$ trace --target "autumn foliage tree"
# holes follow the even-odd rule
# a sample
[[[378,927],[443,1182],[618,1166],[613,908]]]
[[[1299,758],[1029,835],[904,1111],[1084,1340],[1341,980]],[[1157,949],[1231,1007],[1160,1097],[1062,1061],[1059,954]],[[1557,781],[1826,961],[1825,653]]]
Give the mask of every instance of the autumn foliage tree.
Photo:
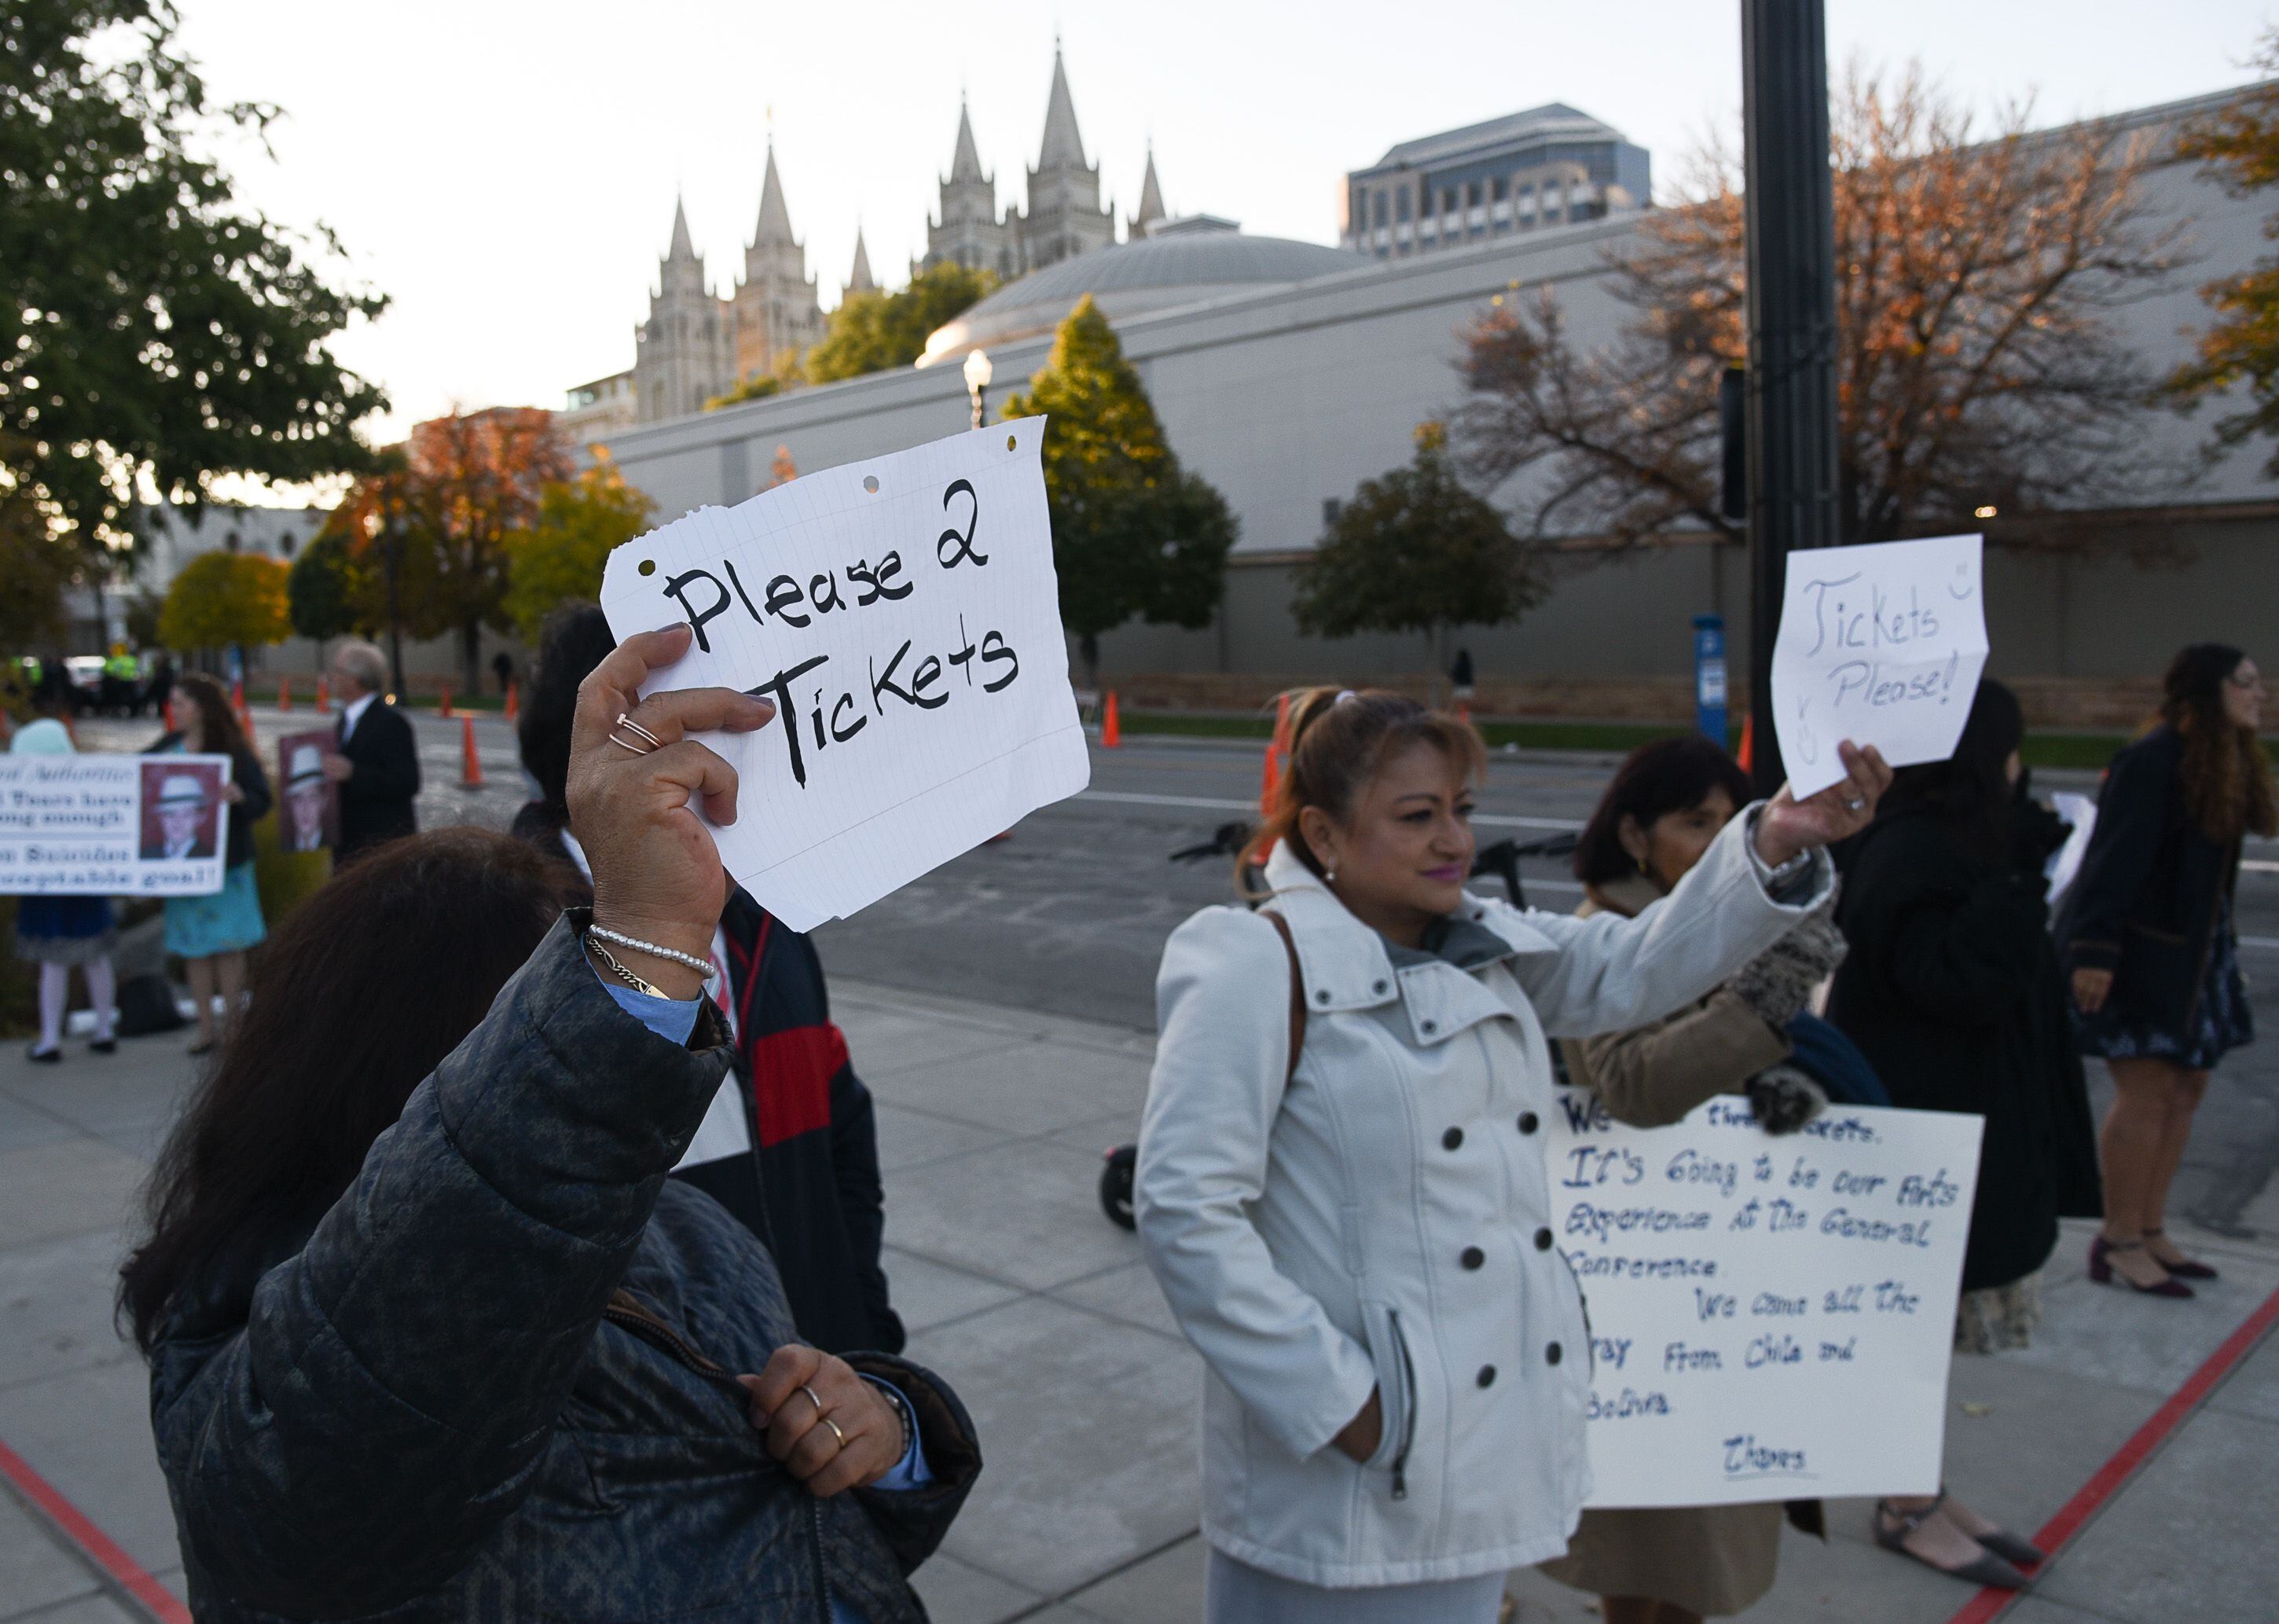
[[[161,641],[169,647],[188,650],[270,646],[283,641],[293,632],[288,611],[288,566],[251,552],[212,551],[194,558],[175,576],[159,613],[158,630]]]
[[[384,552],[391,525],[399,539],[398,598],[403,625],[414,637],[457,636],[465,692],[480,690],[481,630],[511,631],[514,624],[507,606],[513,548],[538,520],[544,489],[572,477],[570,452],[545,410],[529,408],[498,408],[434,419],[415,425],[399,457],[357,484],[327,521],[324,534],[341,538],[354,552],[367,595],[385,593]],[[375,603],[360,617],[364,624],[383,624],[385,606]]]
[[[2266,257],[2244,274],[2207,284],[2201,294],[2218,318],[2200,338],[2196,356],[2170,379],[2169,392],[2188,406],[2244,385],[2247,402],[2215,422],[2213,449],[2229,448],[2255,438],[2279,439],[2279,257]],[[2279,187],[2279,86],[2267,82],[2252,88],[2186,129],[2178,144],[2178,157],[2197,159],[2237,197]],[[2279,73],[2279,29],[2261,40],[2253,65],[2267,75]],[[2266,239],[2279,240],[2279,212],[2263,226]],[[2279,448],[2264,463],[2265,473],[2279,478]]]
[[[1854,72],[1831,97],[1841,524],[1845,540],[1871,542],[1968,524],[1986,505],[2011,513],[2142,497],[2175,475],[2145,433],[2155,376],[2114,333],[2114,311],[2156,291],[2174,264],[2176,233],[2148,222],[2138,181],[2154,155],[2141,136],[2099,123],[2036,134],[2015,107],[1986,131],[1912,70],[1894,82]],[[1517,491],[1526,528],[1539,535],[1599,535],[1615,546],[1637,545],[1677,530],[1739,538],[1720,507],[1719,376],[1746,360],[1746,237],[1738,164],[1713,146],[1678,205],[1646,212],[1608,272],[1627,326],[1611,346],[1578,348],[1554,292],[1511,289],[1470,329],[1461,368],[1469,395],[1455,421],[1468,470],[1497,483],[1528,474]]]
[[[606,453],[572,481],[549,483],[541,490],[537,519],[511,545],[507,611],[525,640],[534,643],[544,618],[564,601],[597,601],[606,558],[613,549],[648,530],[655,505],[646,494],[627,484]]]

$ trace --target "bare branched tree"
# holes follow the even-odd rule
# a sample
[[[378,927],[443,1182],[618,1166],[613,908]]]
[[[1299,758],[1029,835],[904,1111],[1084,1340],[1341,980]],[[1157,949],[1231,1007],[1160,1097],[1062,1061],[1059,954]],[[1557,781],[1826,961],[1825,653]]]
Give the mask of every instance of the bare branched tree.
[[[2145,499],[2182,472],[2144,431],[2158,374],[2118,339],[2114,313],[2159,289],[2175,263],[2180,227],[2148,221],[2138,181],[2154,155],[2143,137],[2099,124],[2030,133],[2027,106],[2007,110],[1989,138],[1913,68],[1893,84],[1854,70],[1831,100],[1843,539],[1881,540],[1961,524],[1990,503],[2007,513]],[[1739,164],[1714,142],[1699,157],[1679,204],[1642,216],[1634,241],[1609,257],[1614,294],[1631,314],[1615,344],[1579,352],[1552,291],[1513,289],[1468,332],[1461,367],[1469,395],[1456,421],[1468,471],[1499,485],[1525,472],[1523,522],[1538,537],[1592,535],[1625,547],[1688,531],[1739,538],[1719,508],[1719,375],[1746,358],[1746,230]],[[2041,532],[2044,543],[2073,544],[2062,530]]]

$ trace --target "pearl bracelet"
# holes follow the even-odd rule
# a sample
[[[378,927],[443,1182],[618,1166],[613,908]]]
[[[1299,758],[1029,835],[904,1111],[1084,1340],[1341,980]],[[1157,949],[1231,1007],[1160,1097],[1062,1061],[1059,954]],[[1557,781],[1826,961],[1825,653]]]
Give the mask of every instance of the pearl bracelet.
[[[699,973],[708,985],[718,977],[718,968],[709,960],[619,933],[597,925],[587,924],[586,934],[650,956],[679,964]]]

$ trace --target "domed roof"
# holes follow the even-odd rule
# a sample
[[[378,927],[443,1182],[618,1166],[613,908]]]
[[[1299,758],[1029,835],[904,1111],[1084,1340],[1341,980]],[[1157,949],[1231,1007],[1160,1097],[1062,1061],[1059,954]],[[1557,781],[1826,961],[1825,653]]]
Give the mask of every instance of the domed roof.
[[[1052,330],[1088,292],[1109,320],[1371,266],[1376,261],[1361,253],[1292,240],[1242,234],[1225,221],[1174,222],[1143,239],[1066,258],[1005,284],[930,336],[919,366],[934,364],[978,347],[1005,342]]]

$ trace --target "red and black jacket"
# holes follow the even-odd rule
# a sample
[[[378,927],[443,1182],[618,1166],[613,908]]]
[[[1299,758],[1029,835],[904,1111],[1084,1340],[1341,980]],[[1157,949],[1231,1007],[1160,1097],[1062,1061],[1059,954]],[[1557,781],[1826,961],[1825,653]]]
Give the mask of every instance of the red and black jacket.
[[[714,995],[734,1016],[736,1067],[752,1152],[682,1167],[671,1176],[710,1194],[760,1237],[773,1256],[800,1336],[827,1352],[901,1351],[906,1333],[891,1306],[881,1260],[883,1194],[871,1094],[852,1069],[844,1036],[830,1020],[825,981],[818,956],[806,935],[785,928],[740,887],[733,888],[721,920],[730,975]],[[571,862],[556,822],[533,802],[515,819],[514,834]]]
[[[736,1068],[754,1144],[751,1153],[682,1168],[674,1176],[709,1192],[759,1235],[775,1260],[802,1336],[826,1352],[900,1351],[905,1332],[891,1306],[880,1258],[884,1200],[871,1095],[852,1069],[844,1036],[830,1020],[823,968],[809,938],[783,926],[739,887],[732,894],[721,921],[730,958],[728,984],[717,992],[735,1015]]]

